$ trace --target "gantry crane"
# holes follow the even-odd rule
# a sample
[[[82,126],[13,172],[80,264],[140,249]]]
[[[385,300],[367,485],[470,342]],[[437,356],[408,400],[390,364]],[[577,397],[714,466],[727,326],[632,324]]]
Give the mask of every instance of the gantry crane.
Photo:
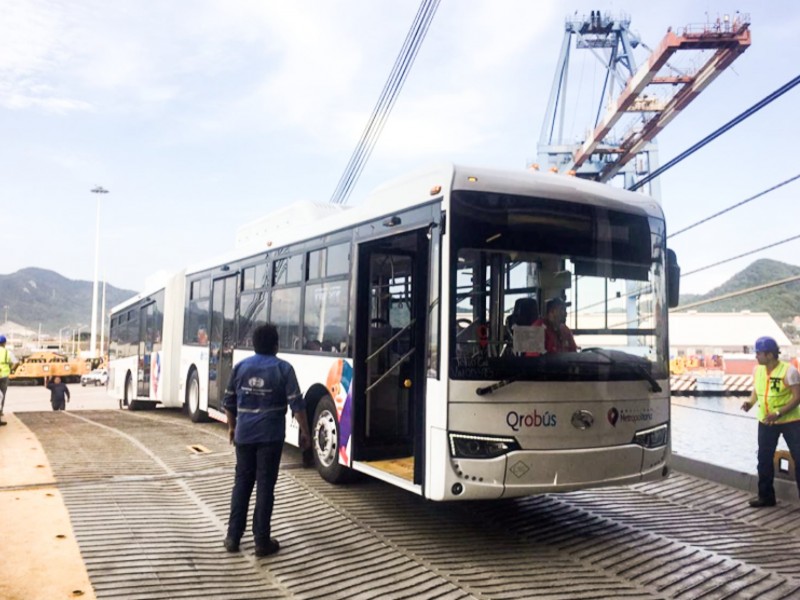
[[[637,70],[633,50],[643,43],[630,29],[630,17],[615,18],[593,10],[589,17],[566,19],[564,39],[538,146],[538,163],[529,166],[563,172],[572,172],[578,176],[606,182],[619,174],[624,175],[626,189],[657,167],[657,151],[654,138],[667,124],[750,45],[749,16],[736,13],[732,19],[727,15],[713,22],[687,27],[675,33],[670,27],[662,41]],[[605,67],[605,78],[593,130],[582,140],[565,140],[564,135],[570,52],[573,35],[578,49],[589,49]],[[678,53],[702,54],[702,65],[679,71],[667,62]],[[659,197],[658,188],[651,184],[650,194]],[[641,158],[631,162],[638,154]]]

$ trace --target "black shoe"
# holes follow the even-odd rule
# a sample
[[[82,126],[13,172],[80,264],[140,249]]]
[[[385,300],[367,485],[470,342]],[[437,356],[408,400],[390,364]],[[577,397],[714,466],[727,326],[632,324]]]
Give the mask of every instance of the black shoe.
[[[773,498],[753,497],[755,498],[750,499],[749,504],[750,506],[755,508],[766,507],[771,507],[776,505],[776,500]]]
[[[256,544],[255,549],[255,555],[258,557],[263,557],[267,556],[272,555],[278,552],[280,548],[280,543],[274,538],[269,540],[266,544],[262,545]]]
[[[229,552],[239,552],[240,548],[239,545],[239,541],[234,539],[230,537],[225,537],[224,543],[225,549]]]
[[[0,426],[4,426],[7,425],[7,422],[3,421],[0,421]]]

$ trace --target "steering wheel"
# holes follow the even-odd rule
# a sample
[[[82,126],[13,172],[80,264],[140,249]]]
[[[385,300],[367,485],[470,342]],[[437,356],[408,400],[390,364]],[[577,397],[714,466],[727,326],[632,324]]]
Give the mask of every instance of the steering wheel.
[[[467,328],[472,324],[472,320],[465,318],[460,318],[456,320],[456,323],[460,330],[463,330]]]

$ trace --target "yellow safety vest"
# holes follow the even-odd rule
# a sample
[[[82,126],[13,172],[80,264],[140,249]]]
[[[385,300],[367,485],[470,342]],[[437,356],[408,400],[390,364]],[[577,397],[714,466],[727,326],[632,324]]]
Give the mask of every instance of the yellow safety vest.
[[[0,379],[7,378],[9,377],[11,370],[11,360],[9,351],[4,347],[0,347]]]
[[[756,368],[754,379],[754,387],[757,398],[758,408],[757,418],[763,422],[768,414],[778,411],[791,402],[792,396],[791,390],[785,385],[784,380],[790,366],[787,362],[781,361],[771,372],[767,372],[766,366],[760,365]],[[784,414],[776,421],[779,423],[800,420],[800,406]]]

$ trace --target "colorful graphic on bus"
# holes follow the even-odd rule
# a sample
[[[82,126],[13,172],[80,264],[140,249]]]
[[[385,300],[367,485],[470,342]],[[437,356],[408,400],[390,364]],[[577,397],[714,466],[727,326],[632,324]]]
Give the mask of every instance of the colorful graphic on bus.
[[[345,464],[350,465],[350,443],[352,432],[352,366],[343,359],[338,359],[333,364],[328,374],[327,381],[327,387],[335,404],[339,426],[339,454],[341,459]]]

